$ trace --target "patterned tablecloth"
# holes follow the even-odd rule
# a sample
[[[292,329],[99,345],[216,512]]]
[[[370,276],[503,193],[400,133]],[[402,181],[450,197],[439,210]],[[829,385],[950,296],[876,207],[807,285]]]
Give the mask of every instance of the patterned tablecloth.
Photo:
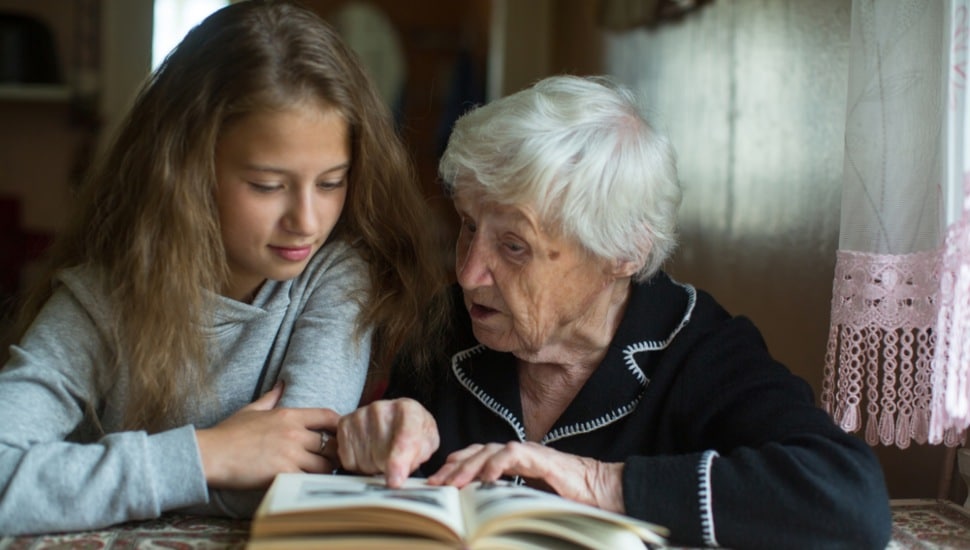
[[[162,548],[192,550],[220,550],[244,548],[248,535],[248,521],[170,515],[157,520],[127,523],[107,530],[33,537],[0,537],[0,550],[35,550],[46,549],[69,550],[78,549],[141,550]],[[928,499],[892,500],[894,526],[892,540],[887,550],[921,550],[970,549],[970,514],[961,507],[951,502]]]
[[[244,520],[169,515],[156,520],[127,523],[105,530],[33,537],[5,537],[0,540],[0,550],[39,550],[43,549],[74,550],[104,549],[109,550],[150,549],[217,550],[244,549],[248,534],[249,522]]]
[[[953,502],[928,499],[892,500],[893,526],[892,540],[887,550],[920,549],[932,550],[943,549],[970,549],[970,512]]]

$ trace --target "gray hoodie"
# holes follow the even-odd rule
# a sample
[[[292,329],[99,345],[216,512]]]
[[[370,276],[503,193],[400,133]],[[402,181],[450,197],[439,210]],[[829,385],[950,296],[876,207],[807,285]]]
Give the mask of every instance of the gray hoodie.
[[[327,407],[346,414],[357,406],[364,383],[370,355],[370,332],[358,340],[353,337],[359,305],[352,297],[367,286],[366,265],[355,250],[338,241],[320,249],[300,276],[285,282],[266,281],[250,305],[214,295],[218,302],[213,325],[203,328],[210,339],[212,360],[208,366],[211,386],[188,405],[187,423],[153,435],[138,431],[120,431],[128,384],[125,373],[112,378],[106,370],[113,353],[105,336],[111,329],[113,318],[91,267],[78,267],[59,274],[56,290],[0,372],[0,534],[37,533],[97,528],[129,520],[152,518],[175,508],[213,515],[248,516],[262,494],[257,491],[209,491],[205,479],[194,429],[214,426],[282,379],[286,384],[280,407]],[[255,387],[265,365],[266,373],[261,389]]]

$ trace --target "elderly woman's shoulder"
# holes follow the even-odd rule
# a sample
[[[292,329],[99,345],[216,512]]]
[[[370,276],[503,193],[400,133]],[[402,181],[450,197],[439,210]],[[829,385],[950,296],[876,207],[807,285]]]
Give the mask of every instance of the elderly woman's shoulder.
[[[730,341],[736,344],[762,348],[767,348],[761,332],[751,319],[742,313],[734,314],[727,309],[711,294],[690,284],[678,281],[666,273],[661,271],[643,285],[648,289],[644,292],[634,292],[634,311],[649,312],[650,316],[669,326],[676,324],[677,339],[691,341],[691,345],[698,346],[703,342]]]
[[[733,317],[711,294],[688,283],[679,281],[664,271],[659,271],[646,281],[634,283],[627,312],[636,316],[648,316],[658,320],[662,319],[682,325],[704,323],[721,323]]]

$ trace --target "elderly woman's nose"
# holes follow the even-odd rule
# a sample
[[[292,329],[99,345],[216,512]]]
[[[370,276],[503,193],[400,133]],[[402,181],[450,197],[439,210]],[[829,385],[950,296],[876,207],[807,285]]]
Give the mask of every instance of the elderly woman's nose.
[[[491,285],[492,281],[491,271],[489,266],[488,257],[480,238],[475,238],[458,250],[457,261],[457,279],[460,285],[465,289]]]

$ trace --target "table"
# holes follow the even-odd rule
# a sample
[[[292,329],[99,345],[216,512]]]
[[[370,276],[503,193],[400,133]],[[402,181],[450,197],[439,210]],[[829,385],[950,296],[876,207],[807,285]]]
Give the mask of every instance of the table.
[[[243,520],[177,515],[167,515],[155,520],[131,522],[102,530],[55,535],[8,537],[0,538],[0,550],[40,550],[45,549],[74,550],[103,549],[108,550],[162,548],[174,548],[186,550],[232,550],[244,548],[248,535],[249,521]]]
[[[970,512],[959,505],[949,501],[930,499],[891,500],[893,519],[892,539],[887,550],[921,549],[931,550],[954,549],[970,549]]]
[[[248,535],[249,521],[174,515],[167,515],[160,519],[122,524],[111,529],[58,535],[7,537],[0,538],[0,550],[29,550],[56,549],[60,550],[89,549],[121,550],[157,548],[177,548],[187,550],[232,550],[244,548]],[[892,500],[893,525],[892,540],[886,550],[925,550],[970,549],[970,513],[952,502],[932,499]]]

